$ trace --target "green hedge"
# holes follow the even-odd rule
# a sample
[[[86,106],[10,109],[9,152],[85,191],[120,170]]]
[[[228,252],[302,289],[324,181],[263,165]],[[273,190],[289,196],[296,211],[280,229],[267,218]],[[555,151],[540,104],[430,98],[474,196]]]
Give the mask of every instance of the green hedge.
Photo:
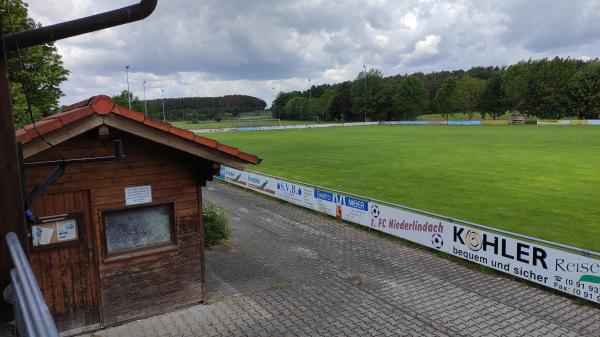
[[[226,213],[222,209],[210,202],[204,201],[203,208],[204,238],[204,242],[207,247],[217,245],[228,239],[230,234],[229,226],[229,219]]]

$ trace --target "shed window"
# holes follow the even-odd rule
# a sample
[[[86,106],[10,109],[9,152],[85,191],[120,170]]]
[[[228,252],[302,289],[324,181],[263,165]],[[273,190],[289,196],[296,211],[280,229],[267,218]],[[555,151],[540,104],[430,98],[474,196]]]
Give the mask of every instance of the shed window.
[[[103,212],[103,218],[106,241],[106,251],[108,256],[116,253],[160,245],[169,244],[173,243],[173,208],[172,204],[164,204],[133,208],[115,211]]]

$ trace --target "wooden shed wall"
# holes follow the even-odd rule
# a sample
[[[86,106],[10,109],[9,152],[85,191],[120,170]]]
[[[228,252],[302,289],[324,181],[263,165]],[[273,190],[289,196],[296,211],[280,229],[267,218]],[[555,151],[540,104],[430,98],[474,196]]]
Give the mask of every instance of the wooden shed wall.
[[[179,307],[203,301],[203,264],[201,200],[200,170],[206,170],[210,163],[131,135],[111,130],[111,139],[122,139],[124,152],[128,157],[121,162],[111,162],[68,166],[65,173],[58,182],[51,186],[47,193],[57,193],[69,191],[90,191],[94,247],[99,273],[102,322],[106,325],[169,311]],[[105,262],[101,211],[125,208],[124,187],[152,185],[153,204],[174,203],[177,249],[109,262]],[[111,140],[98,140],[96,129],[59,145],[66,158],[113,155],[113,145]],[[47,176],[51,168],[27,169],[27,181],[29,190]],[[49,149],[26,161],[56,159],[56,152]],[[46,297],[52,297],[52,290],[43,289]],[[33,269],[41,276],[33,261]]]

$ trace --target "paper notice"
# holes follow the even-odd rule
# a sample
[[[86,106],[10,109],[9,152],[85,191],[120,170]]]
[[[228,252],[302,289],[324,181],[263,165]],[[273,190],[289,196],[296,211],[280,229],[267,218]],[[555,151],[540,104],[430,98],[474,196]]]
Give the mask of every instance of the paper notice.
[[[126,205],[135,205],[148,203],[152,203],[152,190],[150,185],[145,185],[147,186],[143,186],[129,187],[124,189],[125,193],[125,199]]]
[[[76,227],[76,220],[72,219],[61,221],[57,221],[56,223],[57,235],[58,241],[65,241],[74,240],[77,238]]]
[[[46,245],[50,243],[52,236],[54,230],[52,228],[48,228],[40,226],[32,226],[33,242],[33,246],[44,245]]]

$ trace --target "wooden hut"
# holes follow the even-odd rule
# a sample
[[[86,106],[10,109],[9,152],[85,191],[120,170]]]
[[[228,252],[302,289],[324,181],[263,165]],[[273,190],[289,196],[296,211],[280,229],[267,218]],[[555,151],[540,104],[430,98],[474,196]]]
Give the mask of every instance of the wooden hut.
[[[202,206],[202,187],[217,172],[221,163],[242,169],[248,164],[259,164],[260,158],[234,148],[145,116],[141,113],[115,105],[107,96],[97,96],[64,108],[58,113],[17,131],[17,141],[22,143],[26,191],[40,191],[31,202],[32,217],[27,227],[30,262],[59,330],[73,333],[108,326],[202,302],[205,298],[204,283]],[[45,187],[43,183],[65,159],[68,163],[59,178]],[[114,140],[120,140],[125,157],[120,160],[115,155]]]

